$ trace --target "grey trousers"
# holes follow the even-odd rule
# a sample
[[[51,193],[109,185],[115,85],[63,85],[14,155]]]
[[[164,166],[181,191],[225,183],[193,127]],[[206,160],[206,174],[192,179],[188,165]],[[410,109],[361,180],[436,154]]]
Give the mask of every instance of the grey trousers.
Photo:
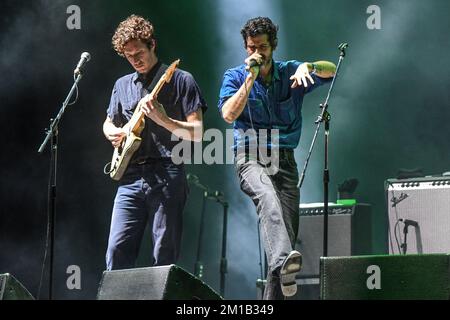
[[[297,238],[299,219],[299,207],[300,195],[297,187],[298,179],[298,173],[293,150],[280,150],[279,161],[279,169],[277,173],[271,175],[264,165],[255,160],[236,159],[236,167],[240,182],[241,189],[251,198],[255,205],[258,216],[261,236],[267,258],[268,268],[267,281],[263,299],[268,300],[284,299],[281,290],[279,275],[280,268],[284,260],[293,249]]]

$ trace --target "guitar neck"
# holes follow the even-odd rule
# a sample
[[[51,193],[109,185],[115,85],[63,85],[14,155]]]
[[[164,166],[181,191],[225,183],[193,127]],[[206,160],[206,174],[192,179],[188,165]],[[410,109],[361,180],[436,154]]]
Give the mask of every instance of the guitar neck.
[[[166,82],[166,74],[164,74],[159,80],[150,94],[156,97],[159,93],[162,88]]]
[[[145,116],[140,107],[136,107],[132,117],[129,122],[132,131],[135,132],[141,127],[141,124]],[[166,82],[166,74],[164,74],[159,80],[150,94],[146,95],[146,97],[152,96],[157,97],[157,96],[162,88]]]

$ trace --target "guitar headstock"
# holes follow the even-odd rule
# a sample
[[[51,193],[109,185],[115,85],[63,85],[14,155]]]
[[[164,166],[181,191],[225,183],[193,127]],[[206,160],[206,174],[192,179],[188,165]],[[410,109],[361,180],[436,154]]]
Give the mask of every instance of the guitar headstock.
[[[165,80],[168,84],[170,82],[172,77],[175,70],[178,66],[180,62],[180,59],[178,59],[172,63],[167,69],[165,73]]]

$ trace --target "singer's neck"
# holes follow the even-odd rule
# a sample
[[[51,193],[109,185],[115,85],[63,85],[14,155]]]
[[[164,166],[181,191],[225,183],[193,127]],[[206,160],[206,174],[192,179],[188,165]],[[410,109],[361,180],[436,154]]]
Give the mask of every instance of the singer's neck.
[[[260,73],[259,75],[263,81],[266,86],[270,85],[270,84],[272,80],[273,68],[273,61],[270,62],[272,63],[263,66],[263,67],[260,68]]]

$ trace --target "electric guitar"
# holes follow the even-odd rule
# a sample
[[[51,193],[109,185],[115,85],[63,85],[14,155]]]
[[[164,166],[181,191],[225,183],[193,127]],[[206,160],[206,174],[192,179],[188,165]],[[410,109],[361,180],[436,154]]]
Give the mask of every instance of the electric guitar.
[[[124,126],[126,129],[126,135],[123,139],[119,147],[115,148],[110,166],[109,172],[104,171],[107,175],[108,173],[113,180],[120,180],[122,177],[133,155],[140,146],[142,139],[140,136],[145,126],[145,114],[143,113],[138,105],[128,123]],[[178,67],[180,60],[178,59],[172,63],[161,77],[150,94],[156,97],[166,82],[169,83],[176,68]]]

